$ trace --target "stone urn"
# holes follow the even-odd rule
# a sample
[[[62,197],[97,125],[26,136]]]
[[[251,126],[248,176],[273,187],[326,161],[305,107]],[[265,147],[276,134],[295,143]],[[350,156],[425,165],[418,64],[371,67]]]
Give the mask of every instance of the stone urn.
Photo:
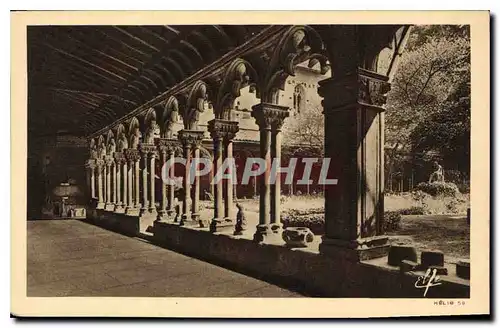
[[[303,227],[288,227],[283,231],[282,236],[283,240],[285,241],[287,246],[294,247],[307,247],[314,239],[314,235],[309,228]]]

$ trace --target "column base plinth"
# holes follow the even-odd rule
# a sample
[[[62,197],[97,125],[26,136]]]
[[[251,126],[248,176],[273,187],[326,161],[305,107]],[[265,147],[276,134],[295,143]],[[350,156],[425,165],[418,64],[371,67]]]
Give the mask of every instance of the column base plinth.
[[[125,213],[125,209],[122,204],[117,204],[119,205],[116,205],[114,212],[117,213],[122,214],[120,213]]]
[[[105,204],[105,208],[103,208],[107,211],[114,211],[115,209],[115,204],[110,203],[106,203],[108,204]]]
[[[234,226],[234,222],[231,220],[227,218],[215,218],[211,220],[210,228],[210,232],[214,233],[232,229]]]
[[[98,202],[96,208],[97,209],[104,209],[105,207],[105,203],[103,202]]]
[[[136,207],[139,211],[140,215],[143,215],[149,213],[149,209],[146,207],[141,207],[143,208],[137,207]]]
[[[382,235],[373,237],[359,239],[351,241],[347,241],[338,239],[333,239],[323,236],[319,249],[321,254],[329,257],[347,259],[347,260],[356,262],[378,258],[387,256],[390,247],[387,236]]]
[[[125,214],[128,215],[133,216],[137,216],[141,213],[140,212],[138,208],[131,207],[127,207],[125,210]]]
[[[169,216],[166,211],[167,210],[159,210],[155,221],[158,222],[164,222],[169,221]]]
[[[181,219],[179,223],[180,227],[181,226],[189,225],[191,220],[191,214],[182,214]]]
[[[263,225],[257,225],[253,240],[256,242],[275,243],[284,243],[282,236],[282,224],[265,224]]]

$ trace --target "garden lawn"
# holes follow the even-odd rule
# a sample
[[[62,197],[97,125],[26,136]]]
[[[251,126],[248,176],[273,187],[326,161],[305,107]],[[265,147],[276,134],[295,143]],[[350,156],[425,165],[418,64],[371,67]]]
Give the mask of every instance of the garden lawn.
[[[467,224],[464,216],[442,215],[411,215],[407,216],[403,216],[401,222],[401,230],[387,233],[391,239],[391,243],[412,243],[419,251],[425,249],[437,249],[444,252],[447,261],[453,261],[457,259],[469,258],[470,254],[470,226]]]

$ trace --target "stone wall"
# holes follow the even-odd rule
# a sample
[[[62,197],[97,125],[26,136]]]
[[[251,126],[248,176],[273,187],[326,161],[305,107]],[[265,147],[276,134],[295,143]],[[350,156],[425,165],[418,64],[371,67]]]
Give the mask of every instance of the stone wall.
[[[58,135],[54,134],[49,136],[30,136],[28,143],[28,177],[27,188],[28,210],[27,208],[28,218],[36,218],[45,215],[50,216],[54,206],[47,204],[51,201],[56,201],[51,193],[57,185],[64,182],[68,182],[72,185],[77,186],[80,191],[79,195],[70,201],[79,205],[85,205],[88,199],[86,181],[86,170],[84,166],[85,160],[89,157],[86,140],[85,138],[71,135]]]

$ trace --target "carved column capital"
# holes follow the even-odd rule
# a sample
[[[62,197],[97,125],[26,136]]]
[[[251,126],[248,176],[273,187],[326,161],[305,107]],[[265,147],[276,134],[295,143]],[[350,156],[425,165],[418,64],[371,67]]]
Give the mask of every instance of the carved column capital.
[[[280,130],[286,118],[290,115],[289,111],[289,107],[268,103],[262,102],[252,107],[252,117],[254,117],[258,126],[259,126],[260,130],[264,130],[275,129]]]
[[[114,162],[114,158],[110,155],[107,155],[105,159],[105,163],[108,168],[112,166]]]
[[[85,163],[85,167],[92,170],[96,168],[96,160],[94,159],[88,159]]]
[[[176,151],[179,146],[179,141],[175,139],[163,138],[162,138],[158,140],[158,148],[159,152],[166,155],[166,154],[170,155],[171,153]]]
[[[184,147],[191,148],[197,148],[200,146],[204,136],[204,132],[203,131],[193,130],[187,130],[185,129],[178,132],[178,137],[181,143]]]
[[[223,140],[228,141],[233,140],[239,130],[238,121],[233,121],[218,119],[214,119],[208,122],[208,129],[211,135],[214,140]]]
[[[125,152],[125,156],[128,161],[133,163],[134,162],[139,161],[141,157],[139,151],[136,149],[126,149]]]
[[[324,97],[323,104],[326,114],[331,111],[347,109],[354,105],[359,105],[375,107],[382,111],[387,99],[386,94],[390,91],[391,87],[387,76],[381,75],[377,73],[360,68],[357,68],[357,70],[339,77],[330,78],[319,82],[320,86],[318,92],[320,96]]]
[[[120,152],[115,152],[114,155],[115,163],[118,165],[122,164],[125,160],[125,156],[124,153]]]

